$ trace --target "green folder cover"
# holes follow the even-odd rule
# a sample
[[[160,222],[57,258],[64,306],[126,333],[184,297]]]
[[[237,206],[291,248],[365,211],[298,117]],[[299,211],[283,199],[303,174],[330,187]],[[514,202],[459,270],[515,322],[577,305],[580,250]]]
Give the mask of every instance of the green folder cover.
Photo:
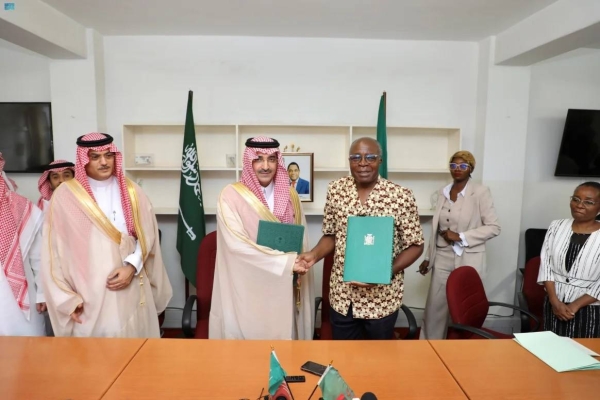
[[[259,223],[257,238],[257,244],[268,247],[272,249],[284,252],[294,252],[301,253],[302,249],[304,233],[304,225],[287,224],[262,220],[260,220]]]
[[[348,216],[347,233],[344,266],[344,282],[353,281],[372,284],[390,284],[392,273],[392,259],[394,232],[394,218],[390,217]]]
[[[541,332],[521,333],[514,333],[515,338],[514,340],[542,361],[558,372],[585,370],[596,370],[600,369],[600,361],[596,360],[579,347],[550,331],[545,331]]]

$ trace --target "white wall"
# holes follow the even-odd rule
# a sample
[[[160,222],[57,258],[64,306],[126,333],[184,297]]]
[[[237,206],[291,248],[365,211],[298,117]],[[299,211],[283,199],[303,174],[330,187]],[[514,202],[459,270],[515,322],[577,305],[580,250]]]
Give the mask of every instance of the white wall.
[[[600,178],[571,178],[554,176],[555,167],[562,137],[565,119],[569,108],[600,109],[600,50],[590,49],[581,49],[531,67],[530,99],[526,151],[526,160],[522,220],[521,218],[520,266],[524,259],[524,231],[529,228],[547,228],[552,220],[562,218],[570,218],[568,198],[579,183],[590,180],[600,181]],[[510,163],[510,155],[505,159]]]
[[[472,149],[474,145],[474,132],[477,74],[477,43],[409,41],[379,41],[332,39],[254,38],[228,37],[104,37],[107,122],[108,132],[116,136],[120,144],[122,124],[168,122],[183,123],[188,90],[194,90],[194,117],[197,124],[222,123],[250,123],[376,125],[378,100],[383,90],[388,92],[388,126],[424,126],[457,127],[461,128],[463,148]],[[171,306],[182,307],[184,302],[183,277],[179,270],[179,257],[175,249],[175,218],[166,216],[159,219],[163,233],[163,250],[175,291]],[[406,273],[406,301],[409,306],[424,307],[428,280],[415,273],[414,268]],[[313,246],[320,237],[320,218],[310,217],[309,234]],[[209,219],[209,230],[214,229],[214,219]],[[320,270],[317,285],[320,292]],[[425,147],[414,152],[427,152]]]
[[[487,295],[490,300],[511,303],[514,297],[522,206],[520,201],[514,201],[522,198],[525,164],[525,148],[528,112],[530,73],[530,67],[510,67],[494,65],[491,61],[494,53],[495,40],[488,40],[480,43],[479,82],[478,86],[477,141],[482,141],[483,151],[477,154],[479,158],[475,170],[481,170],[483,183],[490,188],[501,227],[501,234],[486,244],[486,276],[484,280]],[[491,311],[496,314],[511,315],[513,310],[502,308]],[[507,154],[510,154],[510,167],[507,167]]]
[[[0,102],[50,102],[50,86],[49,59],[45,57],[0,39]],[[19,193],[36,202],[39,197],[37,186],[38,174],[18,173],[12,173],[8,175],[19,184]],[[5,159],[11,154],[4,154]]]

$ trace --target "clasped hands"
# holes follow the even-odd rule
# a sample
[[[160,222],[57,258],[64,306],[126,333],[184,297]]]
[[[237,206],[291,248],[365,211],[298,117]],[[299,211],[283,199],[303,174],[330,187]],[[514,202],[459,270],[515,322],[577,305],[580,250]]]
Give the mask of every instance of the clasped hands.
[[[303,275],[307,273],[314,264],[318,261],[316,253],[310,252],[306,252],[298,255],[293,268],[293,272]],[[376,286],[375,285],[358,282],[349,282],[351,286],[369,288]]]
[[[555,299],[550,301],[554,315],[561,321],[568,321],[574,318],[576,313],[579,309],[575,303],[566,304],[558,300]]]

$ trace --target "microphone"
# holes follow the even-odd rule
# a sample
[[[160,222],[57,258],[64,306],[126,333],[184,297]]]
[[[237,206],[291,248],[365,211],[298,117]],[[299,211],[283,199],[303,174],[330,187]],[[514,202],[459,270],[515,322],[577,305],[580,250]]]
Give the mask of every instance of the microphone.
[[[363,394],[360,399],[363,400],[377,400],[377,397],[371,392],[367,392]]]

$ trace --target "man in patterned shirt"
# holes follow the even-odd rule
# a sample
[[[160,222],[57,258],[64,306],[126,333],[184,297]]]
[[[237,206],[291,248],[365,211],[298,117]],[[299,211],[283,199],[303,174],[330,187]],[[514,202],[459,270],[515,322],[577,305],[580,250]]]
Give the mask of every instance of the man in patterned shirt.
[[[382,161],[381,148],[377,141],[371,138],[359,138],[351,144],[349,155],[351,175],[329,183],[322,227],[323,235],[318,243],[311,251],[299,255],[298,262],[304,262],[308,268],[334,250],[334,261],[330,282],[331,321],[333,338],[341,340],[366,339],[392,339],[394,334],[393,329],[402,303],[404,270],[414,263],[422,253],[424,240],[417,207],[412,191],[387,180],[379,176],[378,170]],[[357,282],[344,282],[343,276],[348,216],[392,216],[394,220],[393,265],[393,278],[390,285],[374,285]]]

